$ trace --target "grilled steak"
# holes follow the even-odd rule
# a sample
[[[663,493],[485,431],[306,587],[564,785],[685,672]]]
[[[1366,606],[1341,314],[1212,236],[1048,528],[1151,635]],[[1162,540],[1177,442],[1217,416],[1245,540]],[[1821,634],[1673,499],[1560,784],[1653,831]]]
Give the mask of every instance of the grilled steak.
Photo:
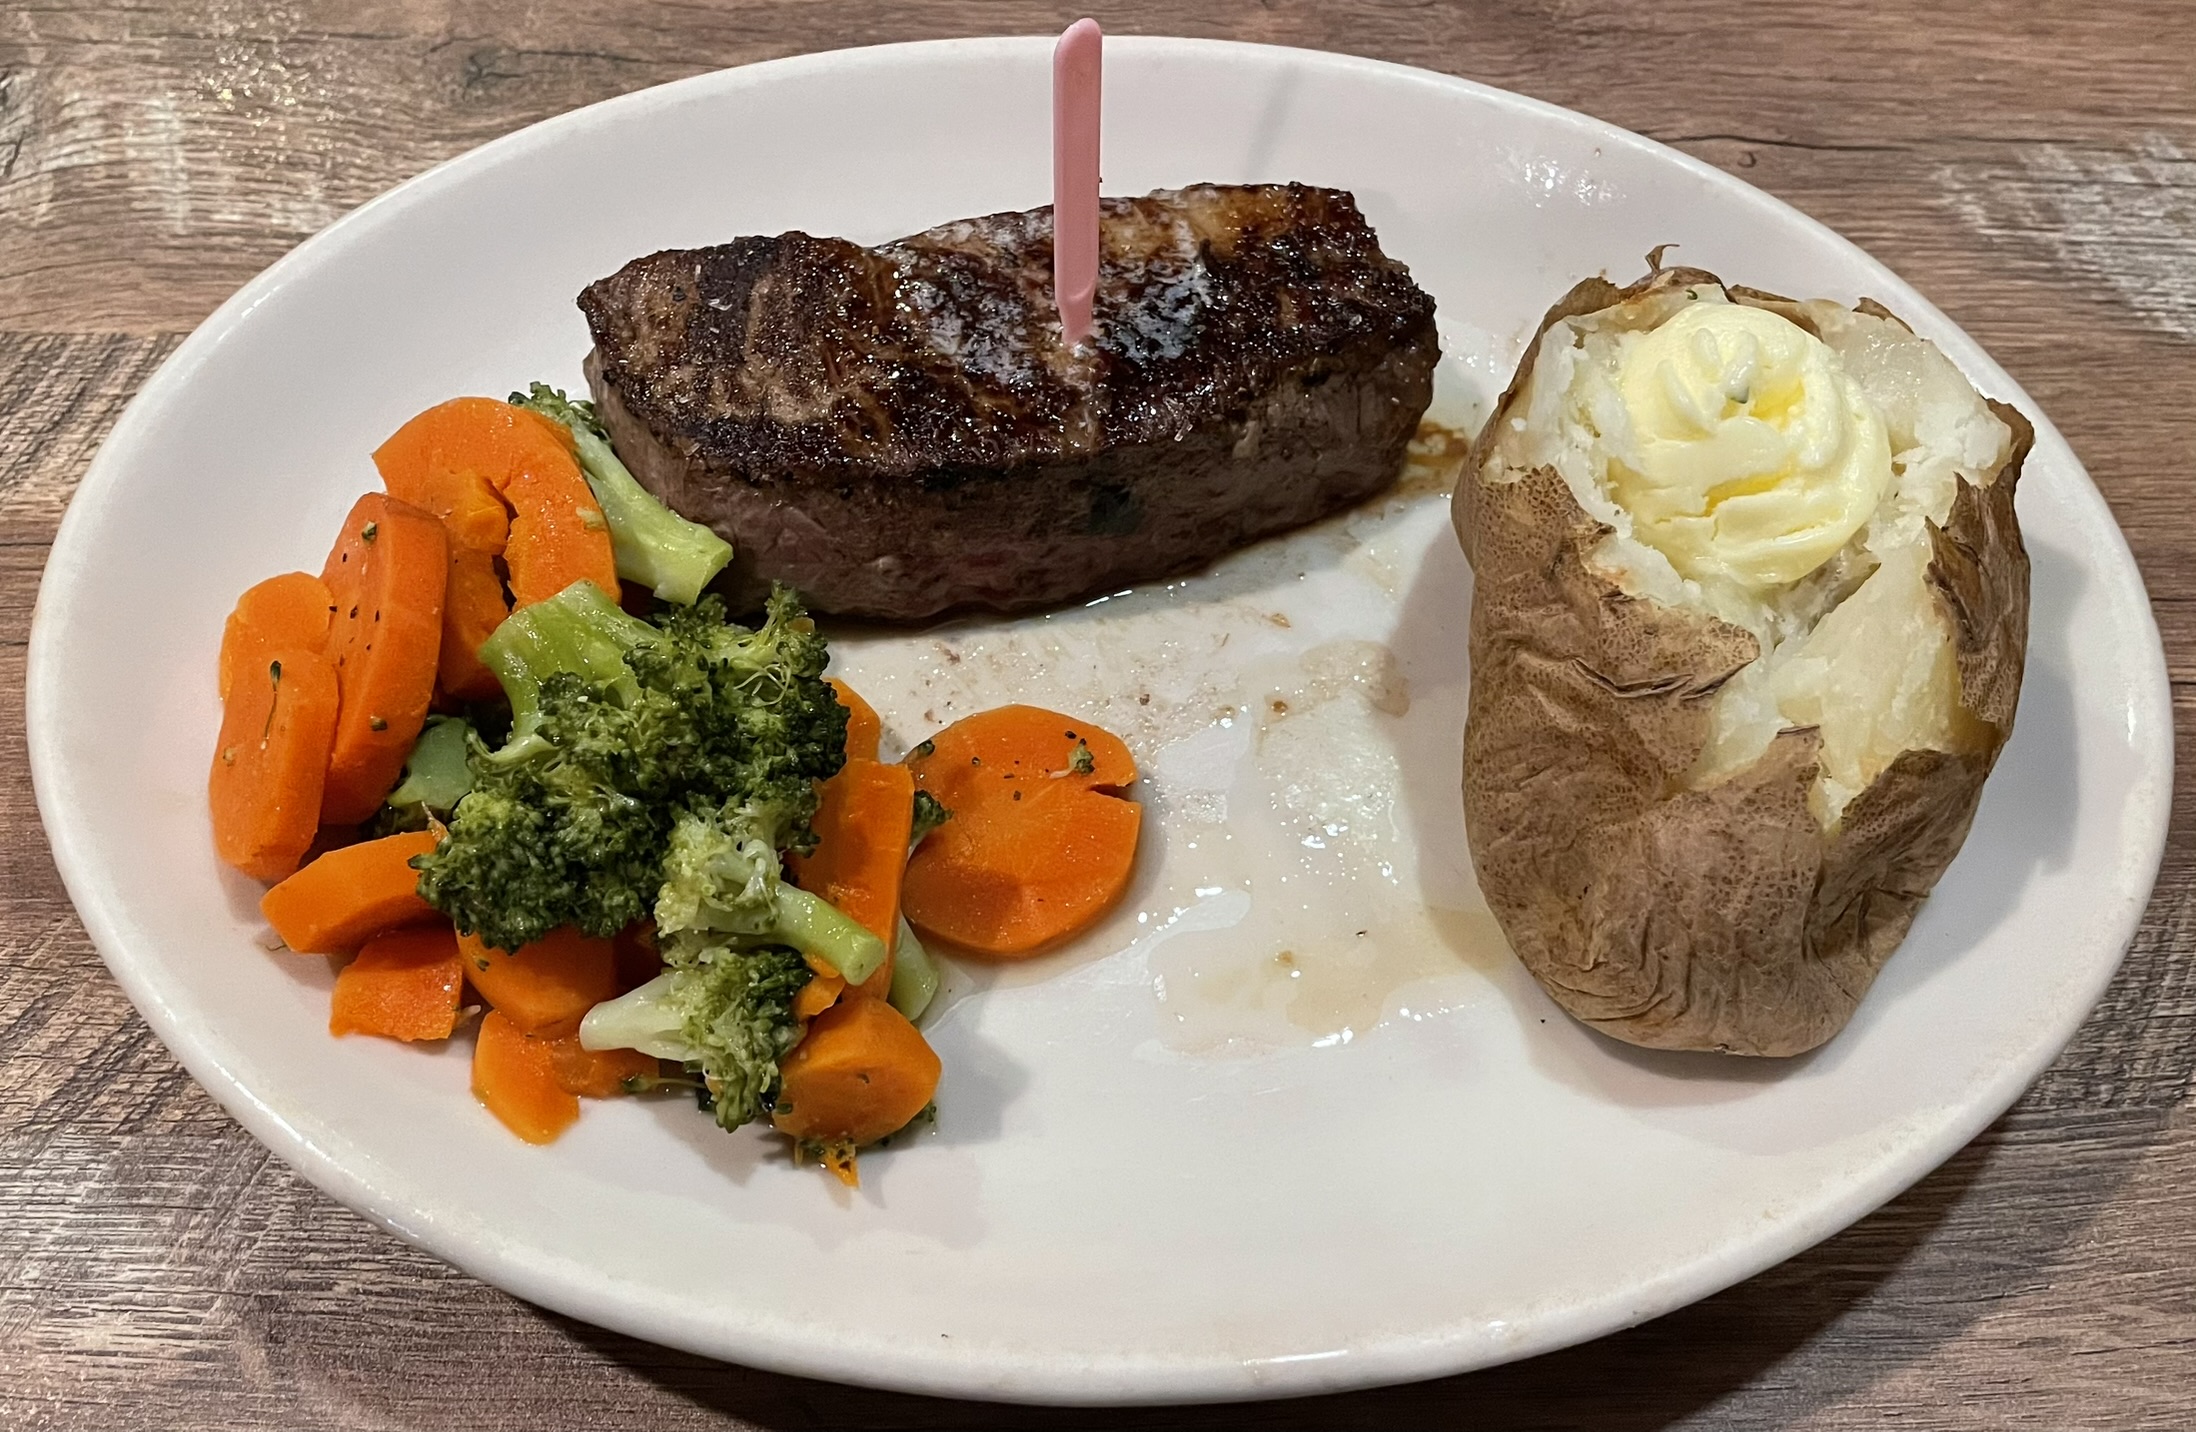
[[[961,221],[874,248],[797,232],[646,256],[587,288],[578,300],[596,341],[587,376],[615,446],[642,482],[679,512],[711,525],[734,544],[733,596],[753,600],[773,578],[793,584],[819,612],[909,621],[964,607],[1026,610],[1194,568],[1235,547],[1352,505],[1390,485],[1429,397],[1438,348],[1433,302],[1381,248],[1347,192],[1291,186],[1207,186],[1103,202],[1103,259],[1092,341],[1065,351],[1052,301],[1050,208]]]

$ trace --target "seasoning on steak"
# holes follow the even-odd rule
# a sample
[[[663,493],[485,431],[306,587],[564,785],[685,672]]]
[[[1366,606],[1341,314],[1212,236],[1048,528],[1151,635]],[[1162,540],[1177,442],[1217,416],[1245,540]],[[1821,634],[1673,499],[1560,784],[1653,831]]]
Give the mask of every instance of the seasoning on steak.
[[[774,579],[792,584],[818,612],[909,621],[968,606],[1008,611],[1044,606],[1195,568],[1236,547],[1352,505],[1390,485],[1429,398],[1438,349],[1433,300],[1386,254],[1346,191],[1292,186],[1201,186],[1103,202],[1103,252],[1092,341],[1065,351],[1052,298],[1050,208],[960,221],[874,248],[798,232],[649,255],[589,287],[578,300],[595,337],[587,375],[616,449],[642,482],[679,512],[712,526],[734,544],[733,596],[751,601]]]

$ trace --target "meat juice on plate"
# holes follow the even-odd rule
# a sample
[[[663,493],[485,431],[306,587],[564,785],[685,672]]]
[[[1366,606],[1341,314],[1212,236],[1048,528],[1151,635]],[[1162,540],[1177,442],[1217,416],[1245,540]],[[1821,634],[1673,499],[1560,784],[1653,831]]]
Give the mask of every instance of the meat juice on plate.
[[[889,736],[912,741],[971,712],[1015,700],[1052,707],[1117,732],[1137,755],[1146,820],[1139,874],[1123,904],[1060,953],[986,974],[1013,983],[1096,960],[1139,968],[1152,989],[1155,1039],[1164,1050],[1193,1055],[1246,1055],[1274,1049],[1347,1043],[1391,1019],[1420,1019],[1480,998],[1491,988],[1480,973],[1506,951],[1476,886],[1463,830],[1458,776],[1465,709],[1469,574],[1450,529],[1448,495],[1467,440],[1497,382],[1498,343],[1446,323],[1435,397],[1401,479],[1391,492],[1339,517],[1236,553],[1203,572],[1033,618],[967,620],[915,636],[859,629],[833,633],[836,666],[885,714]]]

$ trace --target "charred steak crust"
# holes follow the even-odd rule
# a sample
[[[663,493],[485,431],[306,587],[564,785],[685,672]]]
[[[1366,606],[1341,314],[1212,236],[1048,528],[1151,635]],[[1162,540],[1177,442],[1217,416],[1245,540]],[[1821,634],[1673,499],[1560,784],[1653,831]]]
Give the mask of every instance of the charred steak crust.
[[[1008,611],[1043,606],[1194,568],[1248,541],[1317,519],[1388,487],[1428,401],[1438,349],[1433,300],[1384,252],[1348,192],[1289,186],[1204,186],[1106,202],[1094,341],[1065,352],[1052,304],[1050,209],[964,220],[874,248],[797,232],[646,256],[588,287],[578,300],[595,338],[587,377],[619,452],[651,491],[734,542],[733,595],[751,599],[772,579],[790,582],[820,612],[910,621],[969,606]]]

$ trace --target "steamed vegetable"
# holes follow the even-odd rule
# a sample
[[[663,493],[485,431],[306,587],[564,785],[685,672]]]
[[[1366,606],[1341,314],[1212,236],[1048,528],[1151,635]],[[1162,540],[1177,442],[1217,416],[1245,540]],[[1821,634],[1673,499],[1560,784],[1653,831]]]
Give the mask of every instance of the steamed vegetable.
[[[466,976],[484,1000],[526,1033],[552,1038],[573,1032],[588,1009],[616,993],[615,961],[611,942],[566,927],[555,930],[536,941],[509,951],[487,947],[471,934],[456,937]]]
[[[261,912],[290,950],[303,954],[347,953],[383,931],[436,919],[436,912],[417,892],[418,879],[410,861],[434,847],[436,838],[431,832],[399,834],[329,850],[266,892],[261,901]]]
[[[448,543],[443,524],[432,515],[380,493],[368,493],[353,506],[321,575],[335,605],[326,650],[340,683],[340,706],[323,795],[322,823],[350,825],[374,814],[395,782],[422,727],[435,686],[448,567]]]
[[[463,971],[455,938],[445,923],[395,930],[369,940],[337,976],[331,1000],[329,1028],[332,1035],[363,1033],[404,1041],[448,1039],[455,1027]]]
[[[566,428],[537,414],[491,398],[462,396],[413,417],[374,454],[389,492],[444,516],[458,545],[503,557],[518,606],[552,597],[575,580],[591,580],[611,594],[617,591],[617,577],[606,520],[579,469]],[[505,513],[508,525],[496,536]]]
[[[909,840],[910,853],[929,835],[950,818],[952,813],[930,791],[918,789],[914,792]]]
[[[691,604],[732,558],[732,547],[709,528],[680,517],[644,489],[614,452],[590,402],[568,400],[562,392],[537,381],[524,394],[513,393],[509,401],[567,428],[586,481],[607,523],[618,576],[649,589],[668,603]]]
[[[420,413],[374,454],[388,490],[359,500],[320,578],[297,572],[254,586],[231,617],[220,657],[225,729],[208,788],[221,855],[270,880],[261,911],[292,951],[355,955],[336,977],[329,1030],[427,1042],[453,1034],[468,984],[486,1005],[471,1065],[475,1096],[522,1139],[548,1143],[579,1116],[578,1098],[683,1086],[728,1129],[766,1116],[851,1183],[856,1153],[929,1108],[939,1061],[913,1026],[938,989],[938,972],[901,908],[909,859],[953,814],[922,782],[932,745],[911,765],[880,765],[881,721],[859,694],[823,676],[827,646],[790,592],[774,591],[760,627],[735,626],[704,588],[730,560],[726,543],[656,503],[615,457],[590,407],[540,385],[506,403],[464,398]],[[1110,793],[1135,775],[1125,751],[1098,732],[1062,755],[1015,716],[943,736],[948,753],[1007,738],[996,777],[1015,780],[1015,761],[1063,761],[1060,789],[1134,812]],[[1030,839],[986,803],[988,785],[939,768],[929,783],[978,814],[975,836]],[[620,580],[644,584],[673,606],[649,618],[620,609]],[[319,840],[334,844],[303,870],[295,862]]]
[[[847,707],[848,717],[845,749],[848,759],[878,759],[882,733],[881,719],[873,707],[841,678],[826,678],[843,706]]]
[[[769,1112],[780,1085],[780,1061],[802,1034],[790,1012],[794,997],[811,976],[806,962],[792,949],[767,946],[745,953],[712,948],[627,994],[593,1007],[579,1026],[580,1044],[590,1050],[628,1049],[683,1063],[706,1078],[718,1124],[735,1129]]]
[[[812,1021],[805,1036],[782,1063],[782,1087],[771,1117],[776,1128],[796,1139],[800,1153],[824,1162],[847,1183],[855,1182],[853,1151],[898,1131],[930,1105],[942,1070],[938,1057],[908,1019],[888,1003],[871,999],[849,999],[834,1006]]]
[[[446,696],[472,702],[493,700],[500,695],[499,683],[477,653],[510,614],[510,600],[496,565],[497,557],[487,552],[452,545],[444,609],[442,640],[438,660],[438,684]]]
[[[654,913],[659,949],[668,964],[679,965],[713,957],[714,950],[784,944],[852,983],[867,979],[886,962],[884,940],[846,911],[780,878],[780,851],[796,846],[791,818],[797,806],[790,798],[682,813],[672,830]]]
[[[431,407],[406,422],[374,452],[373,459],[388,493],[443,520],[453,545],[495,556],[503,555],[509,539],[511,514],[501,494],[519,468],[539,458],[546,442],[553,446],[554,435],[510,412],[507,406],[489,398],[461,397]]]
[[[678,931],[657,909],[674,849],[681,878],[676,904],[692,929],[761,942],[777,936],[859,964],[862,952],[810,897],[776,891],[777,851],[807,845],[816,785],[841,765],[845,713],[821,678],[826,647],[789,593],[774,594],[766,622],[755,631],[726,623],[713,597],[647,621],[624,614],[590,582],[513,615],[486,651],[510,696],[515,721],[507,745],[473,760],[474,789],[457,805],[446,840],[420,863],[420,892],[465,930],[500,948],[516,948],[566,924],[605,938],[654,912],[666,946]]]
[[[300,648],[318,653],[325,647],[335,602],[320,579],[300,571],[263,580],[242,593],[226,622],[219,654],[218,694],[226,699],[238,674],[264,671],[268,653],[277,648]]]
[[[382,832],[425,829],[430,818],[446,820],[472,784],[468,750],[473,739],[471,726],[459,717],[430,716],[406,761],[402,778],[388,796],[374,828]]]
[[[918,845],[908,863],[902,897],[908,919],[923,934],[975,952],[1010,958],[1032,954],[1085,928],[1120,898],[1132,873],[1142,808],[1118,793],[1137,778],[1134,760],[1118,738],[1086,722],[1035,707],[1015,704],[966,717],[920,746],[907,758],[917,784],[951,812],[951,818]]]
[[[495,563],[505,555],[512,517],[491,475],[505,473],[540,435],[510,422],[489,399],[459,399],[425,411],[406,423],[375,452],[374,459],[389,495],[435,515],[443,523],[449,542],[449,567],[438,668],[439,686],[449,695],[468,702],[492,699],[499,693],[494,678],[476,656],[479,647],[508,613],[510,602]]]
[[[627,1047],[685,1062],[707,1081],[720,1125],[732,1129],[767,1112],[777,1085],[777,1058],[800,1037],[800,1022],[809,1011],[796,1003],[811,985],[811,967],[821,965],[836,982],[843,968],[857,981],[881,969],[886,947],[876,935],[830,904],[780,879],[778,851],[792,842],[783,821],[787,809],[749,805],[705,815],[684,813],[673,830],[654,916],[658,949],[669,969],[649,983],[590,1012],[580,1029],[582,1045],[592,1049]]]
[[[580,1116],[578,1098],[562,1086],[557,1077],[551,1041],[528,1036],[499,1010],[486,1014],[478,1031],[472,1065],[472,1087],[476,1098],[517,1136],[530,1143],[545,1144],[554,1140]]]
[[[315,649],[261,645],[252,640],[251,667],[236,673],[223,699],[223,718],[208,779],[208,796],[217,853],[227,863],[259,880],[279,880],[291,874],[313,843],[318,828],[325,778],[338,718],[338,685],[334,670]]]
[[[903,916],[898,923],[898,935],[893,950],[892,972],[888,1001],[911,1022],[919,1021],[930,1005],[939,987],[940,977],[937,968],[922,943]]]
[[[660,1080],[660,1064],[656,1057],[629,1049],[595,1051],[584,1048],[575,1032],[549,1041],[553,1078],[566,1092],[585,1098],[605,1099],[654,1087]]]
[[[907,863],[913,808],[913,775],[905,766],[855,758],[823,784],[814,823],[816,844],[812,854],[792,857],[792,871],[801,888],[815,894],[874,934],[885,956],[864,974],[833,960],[833,973],[873,997],[884,997],[892,979],[889,944],[898,927],[902,881]]]

